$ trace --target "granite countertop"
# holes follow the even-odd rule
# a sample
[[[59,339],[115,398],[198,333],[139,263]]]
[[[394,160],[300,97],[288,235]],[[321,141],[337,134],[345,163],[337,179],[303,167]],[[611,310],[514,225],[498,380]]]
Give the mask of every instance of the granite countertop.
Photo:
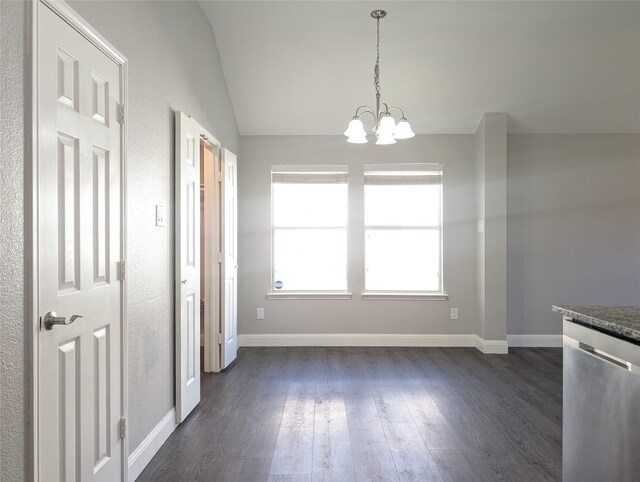
[[[614,336],[630,341],[633,343],[640,344],[640,306],[588,306],[554,305],[553,310],[582,324],[613,335]]]

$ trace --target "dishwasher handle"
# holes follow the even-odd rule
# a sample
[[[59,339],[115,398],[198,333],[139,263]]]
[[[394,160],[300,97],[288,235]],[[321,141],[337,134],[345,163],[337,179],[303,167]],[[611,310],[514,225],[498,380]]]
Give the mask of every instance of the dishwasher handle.
[[[610,363],[611,363],[631,372],[631,373],[640,374],[640,367],[635,365],[620,358],[615,356],[582,342],[578,342],[578,347],[579,349]]]

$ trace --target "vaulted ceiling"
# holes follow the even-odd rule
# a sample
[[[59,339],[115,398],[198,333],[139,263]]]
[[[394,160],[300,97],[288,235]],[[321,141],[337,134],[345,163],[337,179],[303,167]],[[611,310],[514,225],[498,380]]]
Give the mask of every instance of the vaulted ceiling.
[[[212,25],[241,135],[303,135],[342,134],[357,105],[374,104],[373,67],[375,60],[375,21],[369,16],[372,9],[384,8],[389,14],[382,21],[381,81],[383,101],[403,108],[416,133],[473,133],[484,112],[507,112],[510,133],[585,133],[640,132],[640,2],[575,2],[393,1],[381,2],[359,1],[203,1],[199,2]]]

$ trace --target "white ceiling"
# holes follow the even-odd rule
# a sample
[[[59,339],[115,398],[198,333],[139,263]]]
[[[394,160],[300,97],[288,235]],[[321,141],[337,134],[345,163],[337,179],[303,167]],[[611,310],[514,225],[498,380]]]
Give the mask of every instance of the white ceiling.
[[[375,22],[369,15],[371,10],[384,7],[389,13],[381,22],[382,40],[381,65],[382,101],[402,107],[417,133],[474,133],[483,112],[506,112],[509,116],[509,131],[515,133],[585,133],[640,132],[640,2],[541,2],[319,1],[199,1],[213,27],[237,122],[241,135],[303,135],[342,134],[357,105],[374,104],[373,67],[375,60]]]

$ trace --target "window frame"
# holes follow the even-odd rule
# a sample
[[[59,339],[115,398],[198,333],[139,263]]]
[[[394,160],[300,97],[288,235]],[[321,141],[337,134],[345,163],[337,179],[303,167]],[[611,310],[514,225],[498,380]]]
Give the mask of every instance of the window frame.
[[[272,165],[270,172],[270,198],[271,220],[270,225],[271,257],[270,286],[266,299],[317,299],[346,300],[351,299],[352,294],[349,290],[349,228],[350,224],[349,213],[349,173],[348,165],[340,164],[332,164],[320,165],[304,164],[298,165],[289,164],[285,165]],[[313,229],[343,230],[345,234],[346,245],[345,250],[345,290],[278,290],[274,289],[275,279],[275,234],[277,230],[315,230]],[[301,227],[275,227],[274,184],[274,173],[323,173],[344,173],[347,179],[346,206],[346,221],[345,226]]]
[[[361,295],[361,299],[366,300],[447,300],[448,296],[445,291],[444,272],[444,176],[443,164],[425,163],[399,163],[397,164],[368,164],[364,166],[362,198],[363,230],[363,264],[362,269],[364,286]],[[384,289],[370,290],[366,288],[367,268],[366,235],[367,230],[382,231],[400,231],[404,230],[423,231],[439,231],[439,286],[437,290],[400,290]],[[385,172],[383,171],[396,172],[440,172],[439,195],[440,201],[437,226],[374,225],[366,225],[366,203],[365,199],[366,179],[367,172]]]

